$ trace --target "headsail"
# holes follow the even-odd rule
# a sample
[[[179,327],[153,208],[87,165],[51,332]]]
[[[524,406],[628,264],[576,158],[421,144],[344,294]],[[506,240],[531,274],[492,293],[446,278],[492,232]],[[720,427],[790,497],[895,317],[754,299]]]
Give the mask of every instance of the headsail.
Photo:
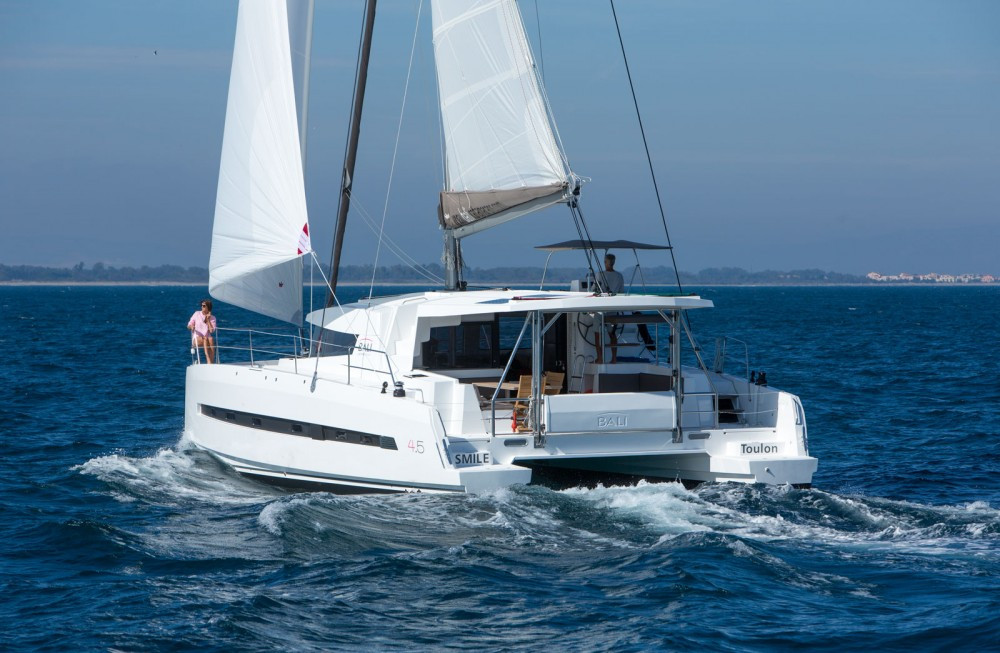
[[[265,0],[242,0],[239,8],[219,178],[210,263],[210,293],[214,298],[279,319],[299,324],[302,318],[302,254],[311,250],[305,194],[294,76],[288,3]],[[303,35],[308,31],[292,29]]]
[[[446,156],[446,186],[441,195],[440,217],[442,225],[460,237],[563,200],[571,177],[552,129],[521,17],[515,0],[433,0],[433,36]]]

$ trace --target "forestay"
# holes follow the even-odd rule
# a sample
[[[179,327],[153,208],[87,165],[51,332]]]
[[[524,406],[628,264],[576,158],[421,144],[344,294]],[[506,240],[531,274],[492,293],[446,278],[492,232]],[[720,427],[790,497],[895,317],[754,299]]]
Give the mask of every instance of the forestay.
[[[552,129],[516,0],[433,0],[433,36],[446,156],[445,189],[441,194],[440,219],[444,228],[453,230],[460,237],[563,200],[571,177]]]
[[[239,8],[225,127],[210,262],[210,293],[216,299],[285,321],[302,322],[302,254],[311,250],[304,184],[292,56],[293,49],[300,57],[305,45],[290,45],[291,33],[303,39],[308,32],[293,22],[290,32],[289,14],[301,6],[300,2],[274,2],[266,0],[242,0]]]

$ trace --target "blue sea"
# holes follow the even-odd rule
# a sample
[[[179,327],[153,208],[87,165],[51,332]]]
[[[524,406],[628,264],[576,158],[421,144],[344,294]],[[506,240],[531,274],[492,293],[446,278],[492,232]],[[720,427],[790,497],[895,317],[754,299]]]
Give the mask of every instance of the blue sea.
[[[807,414],[811,452],[821,460],[812,489],[718,484],[687,490],[677,483],[557,491],[529,485],[482,496],[436,495],[343,496],[288,492],[245,480],[181,441],[185,366],[190,362],[186,322],[206,290],[194,287],[0,287],[2,469],[0,527],[0,650],[134,651],[523,650],[576,651],[999,650],[1000,633],[1000,287],[702,288],[717,308],[694,314],[693,324],[707,350],[719,334],[750,342],[751,367],[766,370],[770,384],[801,395]],[[221,326],[267,325],[265,319],[216,303]]]

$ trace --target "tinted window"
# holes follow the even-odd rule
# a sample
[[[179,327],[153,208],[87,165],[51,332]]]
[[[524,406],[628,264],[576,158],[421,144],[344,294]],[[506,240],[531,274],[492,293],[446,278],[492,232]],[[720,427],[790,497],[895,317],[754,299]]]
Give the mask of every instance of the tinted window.
[[[431,329],[429,340],[423,344],[422,355],[424,367],[430,369],[456,369],[489,368],[495,366],[494,343],[494,322],[471,322],[449,327],[435,327]]]

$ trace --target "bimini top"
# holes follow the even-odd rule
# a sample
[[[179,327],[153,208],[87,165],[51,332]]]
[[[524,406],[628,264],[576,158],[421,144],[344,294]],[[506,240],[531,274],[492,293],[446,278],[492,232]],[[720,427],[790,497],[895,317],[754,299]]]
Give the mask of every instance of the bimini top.
[[[333,324],[354,313],[379,313],[406,308],[413,311],[416,317],[466,316],[499,313],[516,313],[528,311],[561,312],[612,312],[712,308],[712,301],[693,295],[596,295],[586,292],[514,290],[485,290],[481,291],[431,291],[363,301],[337,308],[315,311],[306,318],[310,323],[340,330],[351,330]]]
[[[536,291],[524,290],[517,291],[503,290],[497,291],[449,292],[428,293],[418,309],[419,316],[469,315],[491,313],[514,313],[528,311],[563,312],[620,311],[663,310],[705,308],[712,306],[712,302],[693,295],[684,296],[630,295],[597,295],[587,292]]]
[[[548,251],[559,251],[589,249],[603,249],[668,250],[673,248],[669,246],[649,244],[626,240],[616,240],[612,241],[604,240],[592,240],[588,241],[580,240],[571,240],[549,245],[534,247],[537,249]]]

